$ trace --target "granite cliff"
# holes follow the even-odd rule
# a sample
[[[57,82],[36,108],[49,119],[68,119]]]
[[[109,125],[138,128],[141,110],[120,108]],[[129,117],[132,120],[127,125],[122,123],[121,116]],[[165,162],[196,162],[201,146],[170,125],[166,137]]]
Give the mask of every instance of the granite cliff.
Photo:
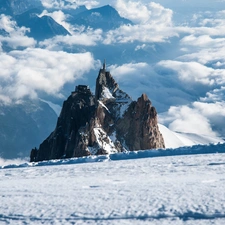
[[[129,95],[121,90],[108,70],[107,72],[104,62],[103,68],[99,72],[96,82],[96,86],[95,95],[92,94],[88,86],[82,85],[77,86],[75,90],[64,103],[55,130],[51,133],[47,139],[43,141],[38,149],[32,149],[30,156],[30,162],[54,159],[77,157],[92,155],[107,154],[131,150],[131,151],[138,150],[153,149],[165,147],[164,141],[157,124],[157,113],[151,102],[145,93],[136,101],[132,101]]]

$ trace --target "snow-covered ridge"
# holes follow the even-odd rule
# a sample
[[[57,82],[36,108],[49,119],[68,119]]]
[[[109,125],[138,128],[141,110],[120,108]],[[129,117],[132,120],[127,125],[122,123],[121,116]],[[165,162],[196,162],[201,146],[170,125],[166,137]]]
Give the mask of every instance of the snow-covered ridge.
[[[167,148],[177,148],[187,146],[200,145],[204,145],[216,143],[224,143],[224,141],[223,139],[218,137],[214,137],[203,135],[191,133],[181,133],[175,132],[169,129],[165,126],[161,124],[158,124],[161,133],[162,133],[164,140],[166,149]]]
[[[15,168],[28,167],[43,166],[64,165],[71,164],[90,163],[110,161],[123,160],[135,159],[144,158],[161,157],[170,156],[187,155],[202,154],[206,154],[225,153],[225,143],[221,144],[220,142],[219,144],[201,145],[197,145],[190,147],[183,147],[175,149],[170,149],[162,150],[164,149],[154,150],[133,151],[129,151],[125,152],[106,155],[92,156],[76,158],[67,159],[53,160],[31,163],[27,162],[28,163],[18,164],[11,164],[3,166],[0,166],[0,169]]]
[[[97,142],[100,148],[105,150],[107,154],[114,153],[118,152],[117,151],[117,149],[116,149],[114,144],[112,140],[109,138],[104,130],[100,128],[94,128],[94,132],[96,139]],[[97,150],[96,152],[93,154],[96,154]]]

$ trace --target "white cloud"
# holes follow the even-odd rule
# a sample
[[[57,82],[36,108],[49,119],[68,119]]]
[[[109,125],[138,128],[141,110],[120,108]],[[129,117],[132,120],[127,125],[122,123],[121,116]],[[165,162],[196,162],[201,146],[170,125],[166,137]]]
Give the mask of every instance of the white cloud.
[[[172,10],[164,8],[163,6],[157,3],[153,2],[147,3],[149,4],[144,4],[140,1],[131,1],[117,0],[115,4],[115,7],[118,11],[120,15],[131,20],[132,21],[138,24],[150,24],[148,23],[158,24],[158,25],[163,23],[166,25],[171,25],[172,23],[172,14],[173,14]]]
[[[193,106],[197,109],[204,115],[211,118],[217,118],[219,116],[223,116],[225,120],[225,101],[220,101],[222,102],[205,103],[207,102],[195,102],[194,101]]]
[[[201,101],[204,102],[212,103],[215,102],[223,102],[225,98],[225,86],[221,86],[220,88],[211,90],[212,91],[207,92],[205,96],[200,98]]]
[[[163,72],[159,74],[159,68],[156,67],[143,62],[141,63],[131,63],[120,65],[113,65],[109,67],[109,69],[122,89],[128,93],[134,100],[141,96],[142,93],[146,93],[159,113],[168,110],[171,105],[187,104],[188,103],[195,99],[190,92],[182,82],[177,79],[177,75]]]
[[[184,37],[180,42],[180,46],[181,45],[187,49],[188,49],[186,54],[182,56],[181,56],[177,59],[184,61],[196,61],[202,64],[208,64],[210,63],[212,67],[217,68],[221,68],[224,66],[225,60],[225,38],[213,38],[208,35],[198,36],[197,36],[192,35]]]
[[[180,41],[180,43],[181,45],[192,46],[200,48],[204,47],[220,47],[224,46],[225,42],[225,38],[218,38],[214,39],[209,36],[210,35],[205,35],[197,36],[197,37],[194,35],[190,35],[185,37]]]
[[[8,46],[14,49],[17,49],[19,47],[34,47],[36,43],[36,41],[32,38],[28,38],[30,37],[25,36],[9,35],[11,36],[7,37],[0,36],[0,41],[3,42],[7,43]]]
[[[1,20],[0,25],[0,29],[4,30],[9,33],[14,31],[16,26],[16,22],[11,20],[11,18],[10,17],[3,14],[1,14],[0,17],[0,22]]]
[[[46,10],[45,10],[38,16],[41,17],[46,15],[52,17],[57,23],[61,25],[71,33],[73,33],[74,28],[73,27],[73,26],[66,22],[67,18],[67,14],[66,16],[61,10],[55,11],[51,13],[50,13]]]
[[[32,98],[36,98],[39,92],[43,92],[51,95],[60,97],[62,95],[60,91],[65,84],[69,82],[74,82],[74,80],[82,77],[84,73],[88,72],[95,67],[95,61],[90,53],[71,54],[64,52],[56,52],[35,48],[37,49],[27,49],[23,51],[12,51],[8,54],[4,53],[0,54],[0,67],[3,72],[0,75],[0,90],[1,100],[8,102],[8,96],[11,99],[20,99],[26,96]]]
[[[146,85],[151,76],[150,71],[152,71],[152,68],[146,63],[127,63],[129,64],[117,65],[111,65],[109,68],[110,71],[115,78],[117,82],[123,86],[129,95],[130,92],[132,96],[132,97],[136,98],[140,96],[144,90],[145,87],[143,86],[142,81],[144,81],[145,79]]]
[[[214,68],[218,68],[225,69],[225,46],[218,48],[217,47],[211,48],[212,47],[206,48],[208,47],[200,49],[202,50],[197,51],[193,51],[178,58],[179,59],[183,61],[196,61],[202,64],[206,64],[210,65],[210,67]]]
[[[145,5],[139,1],[131,1],[117,0],[115,4],[115,7],[118,11],[121,16],[131,20],[132,21],[138,23],[144,23],[148,21],[150,17],[150,12],[147,6],[148,5]]]
[[[201,14],[195,14],[192,20],[185,24],[181,24],[177,27],[173,22],[173,11],[170,9],[164,7],[158,3],[153,2],[147,3],[143,3],[143,1],[131,1],[117,0],[115,4],[116,9],[119,11],[120,15],[125,17],[133,21],[136,25],[123,26],[115,30],[108,32],[106,39],[104,42],[106,44],[116,43],[118,42],[123,43],[136,41],[145,42],[162,42],[169,41],[169,38],[176,36],[176,37],[188,35],[188,36],[183,38],[180,45],[189,45],[189,47],[192,42],[196,47],[200,47],[207,44],[209,47],[214,41],[212,37],[216,38],[221,37],[221,40],[218,39],[217,42],[224,42],[225,29],[223,29],[225,25],[225,11],[214,12],[212,13],[208,12]],[[220,43],[221,45],[224,43]]]
[[[179,106],[171,106],[167,113],[162,114],[160,118],[162,122],[174,131],[196,133],[212,136],[220,135],[224,137],[225,130],[223,125],[225,120],[225,104],[224,100],[225,92],[225,48],[224,29],[223,29],[225,22],[224,12],[212,13],[208,12],[206,13],[195,16],[195,24],[191,24],[192,26],[173,28],[182,31],[184,36],[180,41],[180,47],[185,50],[185,54],[178,57],[174,60],[165,60],[158,63],[157,66],[161,67],[171,74],[175,74],[183,84],[183,88],[193,90],[193,96],[196,96],[196,100]]]
[[[5,104],[3,105],[9,105],[13,102],[12,101],[9,96],[8,96],[1,94],[0,95],[0,104],[3,103]],[[1,92],[3,92],[2,87],[0,91]]]
[[[47,39],[39,43],[40,47],[44,47],[48,49],[60,49],[64,46],[80,45],[87,46],[94,46],[98,44],[102,39],[102,30],[100,29],[95,30],[89,29],[87,31],[83,32],[74,32],[73,35],[59,36],[55,36],[55,37],[51,39]]]
[[[83,4],[90,8],[98,5],[98,1],[69,1],[43,0],[46,7],[57,10],[51,13],[43,12],[45,14],[51,16],[73,34],[72,36],[60,36],[40,42],[39,46],[48,50],[34,49],[28,49],[24,51],[14,51],[8,54],[0,53],[0,68],[4,68],[0,74],[0,100],[10,104],[12,99],[22,98],[28,95],[36,98],[40,91],[53,95],[60,95],[60,90],[64,84],[80,77],[93,66],[94,60],[90,53],[76,55],[62,52],[53,52],[49,50],[61,50],[63,45],[69,46],[78,45],[85,51],[85,46],[95,46],[99,44],[111,44],[137,42],[135,50],[145,49],[149,42],[168,42],[167,50],[171,59],[161,61],[155,65],[150,65],[148,61],[139,63],[129,63],[122,65],[113,65],[109,68],[121,87],[135,99],[145,92],[156,107],[157,111],[169,111],[164,114],[163,120],[172,130],[199,133],[214,136],[225,131],[222,126],[225,120],[224,112],[225,60],[225,15],[224,11],[198,13],[197,8],[193,18],[178,26],[173,22],[173,17],[177,12],[162,6],[172,5],[178,9],[182,4],[186,6],[203,6],[203,2],[189,1],[184,2],[178,1],[157,1],[163,4],[146,1],[117,0],[114,5],[121,15],[133,21],[134,25],[126,25],[106,33],[101,30],[78,31],[72,26],[66,22],[67,16],[59,9],[76,8]],[[20,45],[25,46],[34,46],[35,42],[25,36],[27,28],[18,28],[10,18],[2,17],[0,24],[10,35],[3,38],[9,45],[15,48]],[[157,57],[167,59],[163,54],[155,51]],[[173,45],[173,41],[172,37],[177,37],[178,45]],[[79,64],[74,64],[74,60],[81,57],[82,59]],[[82,70],[86,60],[87,59],[86,69]],[[75,76],[77,70],[81,72]],[[162,52],[166,50],[162,46]]]
[[[180,79],[185,82],[188,82],[189,84],[198,83],[205,85],[220,85],[225,83],[225,78],[224,80],[225,74],[225,70],[218,69],[214,69],[210,67],[208,67],[197,62],[184,62],[168,60],[169,61],[162,61],[157,64],[161,66],[165,67],[174,71],[178,74],[179,79]]]
[[[75,9],[80,6],[84,5],[89,9],[94,7],[100,4],[98,3],[100,2],[92,0],[88,1],[82,0],[41,0],[43,5],[47,8],[62,9]]]
[[[215,21],[210,18],[207,19],[202,16],[196,16],[194,27],[190,25],[176,26],[173,23],[173,10],[164,7],[158,3],[153,2],[143,3],[143,1],[132,1],[116,0],[113,6],[119,11],[120,15],[133,21],[136,25],[125,25],[110,31],[105,35],[103,43],[106,44],[124,43],[137,41],[146,43],[149,42],[163,42],[168,41],[172,37],[187,34],[189,35],[183,39],[181,43],[186,45],[191,42],[203,44],[207,42],[208,46],[212,41],[210,35],[216,36],[217,35],[221,36],[225,34],[225,30],[223,33],[224,21],[224,14],[222,10]],[[61,10],[50,13],[45,12],[45,14],[52,16],[56,21],[65,27],[69,31],[74,34],[75,28],[66,22],[66,17]],[[60,1],[46,0],[50,5],[54,5],[60,8],[68,7],[72,5],[76,6],[80,4],[80,2],[71,1],[69,4],[65,4],[65,1]],[[206,14],[206,16],[211,17],[211,14]],[[215,26],[211,25],[215,24]]]
[[[187,106],[181,106],[177,107],[170,107],[166,116],[166,120],[165,118],[160,118],[160,122],[162,122],[168,126],[172,131],[188,133],[195,133],[214,137],[218,135],[217,133],[213,131],[209,120],[206,116],[202,115],[200,111],[198,109]]]
[[[5,30],[7,33],[7,35],[3,36],[4,35],[0,35],[0,42],[6,43],[8,46],[14,49],[18,48],[19,47],[33,47],[36,45],[36,41],[32,38],[30,38],[26,36],[26,32],[29,32],[29,29],[24,27],[18,27],[15,21],[12,20],[11,17],[1,14],[0,17],[0,29]]]
[[[225,130],[224,126],[225,116],[225,104],[224,100],[225,92],[225,88],[215,89],[215,85],[220,87],[222,78],[224,77],[222,70],[215,70],[199,63],[195,62],[183,62],[169,60],[171,61],[162,61],[155,66],[151,66],[146,63],[130,63],[118,66],[119,65],[113,65],[109,67],[109,69],[122,88],[136,100],[143,92],[147,94],[155,107],[160,114],[160,122],[168,126],[171,130],[180,132],[193,133],[214,137],[219,136],[224,136]],[[167,110],[169,110],[165,113],[160,113]],[[200,96],[205,96],[201,98]]]
[[[195,101],[192,104],[179,106],[171,106],[168,112],[161,115],[159,121],[162,123],[167,125],[171,130],[179,132],[191,133],[195,133],[208,136],[220,136],[224,137],[225,130],[224,126],[225,116],[225,101],[208,103],[206,102]]]
[[[110,70],[111,70],[114,75],[115,73],[115,77],[119,79],[120,77],[131,74],[132,73],[137,72],[138,70],[142,71],[144,68],[145,70],[150,67],[149,66],[147,63],[138,63],[134,64],[132,63],[128,63],[130,64],[125,64],[120,66],[114,65],[110,66]]]
[[[145,49],[146,48],[146,44],[141,44],[143,45],[137,45],[135,49],[135,51],[142,50],[140,49]],[[151,49],[155,50],[154,47]]]
[[[127,43],[137,41],[141,42],[150,43],[164,42],[169,40],[169,38],[174,36],[178,36],[178,33],[174,30],[169,27],[164,26],[163,24],[159,25],[149,24],[145,24],[141,25],[140,24],[136,25],[125,25],[121,26],[117,29],[109,31],[106,35],[106,37],[103,44]]]
[[[225,11],[209,12],[210,11],[202,13],[201,13],[197,15],[195,13],[194,17],[193,22],[189,23],[186,27],[183,27],[184,31],[186,30],[189,35],[183,38],[180,42],[181,45],[185,45],[189,47],[195,47],[192,50],[195,48],[198,50],[203,48],[207,48],[211,47],[212,48],[217,47],[215,48],[223,47],[225,39],[224,38],[225,32],[223,28],[224,28],[225,24]]]
[[[130,1],[118,0],[115,4],[116,9],[119,11],[120,15],[125,17],[135,22],[135,25],[124,25],[118,28],[119,29],[112,30],[108,32],[104,41],[105,44],[118,43],[124,43],[136,41],[143,42],[163,42],[170,37],[178,35],[177,31],[173,29],[172,19],[173,11],[165,8],[159,4],[152,2],[148,4],[144,4],[140,1],[136,2],[137,1]]]

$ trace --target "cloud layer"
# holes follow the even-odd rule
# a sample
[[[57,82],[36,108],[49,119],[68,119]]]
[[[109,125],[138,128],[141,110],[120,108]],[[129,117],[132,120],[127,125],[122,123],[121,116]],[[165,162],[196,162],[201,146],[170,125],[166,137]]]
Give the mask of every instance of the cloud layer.
[[[133,51],[142,54],[153,52],[158,60],[156,64],[152,64],[152,59],[147,57],[141,62],[137,57],[131,62],[123,64],[119,61],[115,65],[111,65],[109,68],[123,89],[136,98],[143,92],[147,93],[160,114],[160,121],[174,131],[196,133],[213,136],[225,134],[223,126],[225,119],[225,32],[225,11],[214,8],[220,2],[198,1],[159,0],[155,2],[143,1],[122,0],[110,1],[118,11],[120,15],[129,19],[135,24],[125,25],[105,33],[100,29],[94,30],[90,28],[85,30],[84,27],[77,27],[68,22],[68,15],[64,14],[63,9],[74,9],[81,5],[85,5],[90,8],[98,6],[98,1],[79,1],[69,0],[65,1],[51,0],[41,0],[47,9],[40,16],[49,15],[66,28],[73,35],[69,36],[58,36],[38,43],[32,38],[25,36],[29,29],[17,25],[9,16],[0,15],[0,29],[6,32],[0,34],[0,101],[7,103],[28,96],[34,98],[43,92],[53,96],[62,96],[61,90],[67,84],[85,76],[92,69],[96,68],[95,64],[97,60],[89,51],[98,45],[104,54],[104,46],[112,46],[112,54],[115,46],[122,47],[135,42]],[[180,7],[183,14],[187,11],[188,17],[182,14],[183,20],[174,21]],[[76,54],[63,52],[70,48],[82,53]],[[212,11],[199,10],[203,5]],[[12,49],[9,53],[4,52],[6,46]],[[126,48],[123,54],[126,58]],[[106,54],[110,56],[111,52]]]
[[[105,44],[118,43],[123,43],[136,41],[145,42],[163,42],[170,37],[178,35],[173,29],[171,29],[172,25],[172,21],[173,11],[169,9],[165,8],[161,5],[157,3],[151,2],[147,4],[144,4],[140,1],[131,1],[117,0],[115,4],[115,8],[117,9],[121,16],[125,17],[129,19],[135,23],[134,25],[125,25],[115,30],[108,32],[107,36],[104,42]]]
[[[2,30],[4,31],[4,35],[0,35],[0,42],[4,43],[9,47],[15,49],[19,47],[33,47],[36,45],[36,41],[32,38],[30,38],[26,36],[26,32],[29,32],[29,29],[24,27],[18,27],[15,21],[12,20],[10,16],[7,16],[3,14],[0,14],[0,30]],[[2,45],[1,43],[1,45],[0,48]]]
[[[44,7],[54,9],[75,9],[80,6],[84,5],[89,9],[94,7],[100,4],[98,3],[100,2],[92,0],[88,1],[82,0],[64,0],[66,1],[58,0],[41,0],[41,1],[44,6]]]
[[[58,52],[35,48],[31,48],[21,51],[12,51],[8,54],[4,53],[0,54],[0,67],[3,71],[0,75],[1,84],[0,87],[0,99],[8,103],[12,100],[21,99],[25,97],[36,98],[39,92],[43,92],[55,96],[62,97],[60,91],[67,82],[74,82],[74,80],[80,78],[85,73],[93,69],[95,65],[95,61],[90,53],[71,54],[64,52]]]
[[[105,33],[103,33],[100,29],[96,30],[83,30],[82,27],[77,27],[71,24],[67,21],[68,15],[65,15],[62,11],[57,9],[51,13],[45,10],[40,16],[48,15],[55,19],[58,23],[62,25],[72,34],[71,38],[67,37],[66,41],[64,42],[59,38],[55,38],[48,40],[55,46],[60,46],[60,44],[66,42],[75,45],[94,46],[92,45],[100,44],[111,45],[121,43],[131,43],[135,41],[142,42],[152,43],[157,42],[163,42],[167,41],[171,37],[178,36],[178,32],[177,29],[174,29],[172,20],[173,16],[173,11],[157,3],[152,2],[145,4],[139,1],[138,2],[132,1],[116,0],[113,6],[117,9],[121,16],[129,19],[135,23],[134,25],[124,25],[114,30],[111,30]],[[64,5],[66,3],[60,2]]]

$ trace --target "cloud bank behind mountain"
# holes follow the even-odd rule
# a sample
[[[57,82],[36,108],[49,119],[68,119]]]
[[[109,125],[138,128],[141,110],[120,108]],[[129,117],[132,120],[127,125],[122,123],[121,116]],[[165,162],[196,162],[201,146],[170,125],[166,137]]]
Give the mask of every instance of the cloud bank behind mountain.
[[[84,79],[92,86],[95,76],[90,76],[90,72],[96,75],[100,67],[99,63],[108,55],[109,68],[122,88],[126,91],[135,99],[143,92],[147,93],[160,114],[160,121],[174,131],[204,134],[214,136],[224,136],[225,108],[225,51],[224,47],[225,39],[225,13],[222,9],[222,1],[167,1],[159,0],[154,2],[144,1],[129,1],[119,0],[110,2],[118,11],[121,17],[125,17],[133,22],[105,32],[101,29],[84,28],[70,23],[69,16],[63,9],[74,8],[84,5],[88,8],[96,7],[107,3],[107,1],[64,1],[42,0],[42,4],[46,7],[42,14],[50,16],[70,31],[71,35],[59,36],[39,42],[27,36],[29,28],[19,27],[13,19],[6,15],[0,15],[0,29],[6,32],[0,34],[0,66],[1,70],[0,79],[0,100],[8,104],[14,100],[18,100],[28,96],[32,98],[38,98],[40,93],[56,97],[63,98],[63,90],[67,84],[72,84],[80,79]],[[110,55],[120,54],[124,61],[119,60],[110,63]],[[128,45],[135,57],[128,61]],[[146,57],[139,58],[138,55],[146,54]],[[11,48],[8,52],[6,48]]]

